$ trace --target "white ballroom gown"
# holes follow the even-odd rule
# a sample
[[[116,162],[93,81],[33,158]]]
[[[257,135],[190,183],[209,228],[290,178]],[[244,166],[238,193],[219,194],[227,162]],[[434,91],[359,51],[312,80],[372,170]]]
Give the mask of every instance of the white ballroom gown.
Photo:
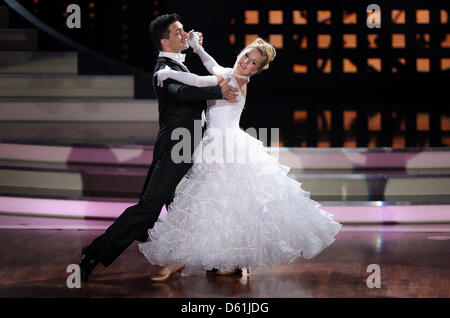
[[[208,107],[206,112],[207,130],[203,138],[193,154],[193,166],[186,175],[187,179],[178,186],[173,203],[167,209],[167,213],[161,217],[149,231],[149,241],[139,244],[139,249],[152,264],[161,266],[180,263],[185,264],[182,276],[204,273],[208,270],[217,269],[223,271],[230,271],[236,268],[272,268],[287,264],[300,257],[311,259],[335,241],[335,236],[343,225],[334,221],[332,215],[320,209],[320,204],[310,199],[309,193],[301,189],[301,184],[287,175],[289,168],[280,164],[276,158],[268,154],[262,142],[243,131],[239,126],[239,120],[246,101],[240,91],[237,103],[229,103],[225,100],[208,101]],[[230,73],[230,69],[223,69],[221,75],[225,78],[231,77],[230,85],[238,87],[237,82]]]

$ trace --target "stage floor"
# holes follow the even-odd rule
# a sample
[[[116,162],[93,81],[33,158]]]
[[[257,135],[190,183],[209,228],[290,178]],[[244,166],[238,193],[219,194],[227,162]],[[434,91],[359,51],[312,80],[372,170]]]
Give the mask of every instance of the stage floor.
[[[148,276],[159,269],[149,264],[139,251],[135,241],[108,269],[99,264],[92,274],[89,283],[82,283],[80,288],[69,289],[65,282],[70,273],[66,273],[67,265],[79,263],[81,247],[103,232],[102,230],[88,230],[4,229],[0,231],[0,290],[1,297],[133,297],[194,298],[201,297],[214,298],[218,297],[267,298],[340,297],[450,297],[450,232],[448,225],[396,226],[351,226],[345,225],[333,244],[312,260],[298,260],[291,264],[272,270],[257,269],[252,271],[247,280],[240,276],[221,277],[209,272],[199,276],[181,277],[177,275],[167,283],[152,283]],[[373,272],[366,272],[370,264],[380,265],[381,288],[371,288],[367,287],[367,279]]]

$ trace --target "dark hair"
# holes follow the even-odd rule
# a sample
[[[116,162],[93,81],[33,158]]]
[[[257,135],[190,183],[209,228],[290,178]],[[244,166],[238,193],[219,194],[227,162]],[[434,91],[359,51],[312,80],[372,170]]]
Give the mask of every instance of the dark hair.
[[[154,45],[160,50],[162,50],[161,43],[161,39],[168,39],[170,31],[169,26],[173,23],[180,20],[179,14],[173,13],[171,14],[166,14],[159,16],[150,23],[149,32],[150,30],[150,36]]]

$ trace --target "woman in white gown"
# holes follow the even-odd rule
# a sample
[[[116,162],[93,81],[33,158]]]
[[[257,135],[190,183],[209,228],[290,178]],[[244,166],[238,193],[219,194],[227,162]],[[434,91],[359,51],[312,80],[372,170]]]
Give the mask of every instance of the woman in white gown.
[[[240,91],[236,101],[216,100],[209,101],[206,113],[207,128],[205,136],[193,154],[193,165],[187,175],[187,180],[178,186],[174,200],[163,217],[149,231],[149,241],[139,244],[139,249],[152,264],[166,267],[161,274],[152,276],[152,281],[165,281],[179,271],[183,275],[202,274],[206,270],[216,269],[221,273],[231,273],[238,268],[276,267],[287,264],[300,257],[310,260],[333,242],[342,225],[334,221],[331,214],[319,209],[320,204],[309,198],[309,192],[302,191],[301,184],[287,176],[289,168],[280,164],[277,159],[266,152],[262,142],[244,132],[238,125],[244,107],[247,85],[249,77],[267,68],[275,56],[275,49],[262,39],[255,40],[240,53],[233,68],[222,68],[198,43],[198,35],[194,33],[188,41],[212,76],[204,76],[164,69],[155,74],[158,78],[158,85],[162,86],[165,79],[171,78],[189,85],[202,86],[217,85],[218,81],[230,79],[229,85],[238,87]]]

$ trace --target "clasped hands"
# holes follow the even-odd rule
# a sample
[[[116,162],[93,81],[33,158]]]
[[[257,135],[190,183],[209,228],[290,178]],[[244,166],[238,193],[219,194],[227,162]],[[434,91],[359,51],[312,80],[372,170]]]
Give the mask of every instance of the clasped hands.
[[[224,80],[223,76],[217,75],[216,76],[218,79],[218,84],[221,88],[222,94],[224,99],[232,103],[236,103],[239,90],[235,87],[228,85],[230,78]],[[203,41],[203,37],[202,33],[192,30],[187,34],[189,35],[187,40],[189,44],[189,46],[193,49],[194,53],[198,53],[199,50],[202,49]],[[170,73],[174,72],[168,65],[165,68],[155,72],[154,76],[157,76],[157,84],[159,87],[163,87],[163,81],[170,77]]]

